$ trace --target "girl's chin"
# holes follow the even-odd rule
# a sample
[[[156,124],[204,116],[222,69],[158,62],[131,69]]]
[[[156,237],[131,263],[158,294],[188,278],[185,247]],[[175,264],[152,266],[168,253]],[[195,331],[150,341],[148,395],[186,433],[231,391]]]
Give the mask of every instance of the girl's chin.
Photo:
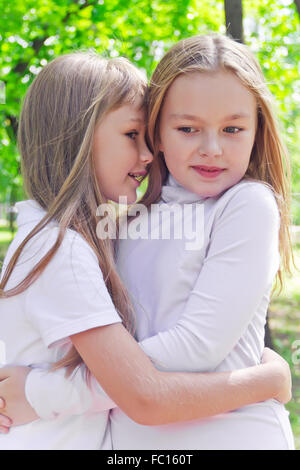
[[[133,204],[137,201],[137,197],[135,194],[135,197],[131,199],[129,198],[128,197],[127,204],[129,205]]]
[[[117,196],[115,196],[109,200],[113,200],[112,201],[118,204],[130,205],[135,203],[137,199],[137,195],[134,191],[134,194],[129,192],[125,194],[124,193]]]

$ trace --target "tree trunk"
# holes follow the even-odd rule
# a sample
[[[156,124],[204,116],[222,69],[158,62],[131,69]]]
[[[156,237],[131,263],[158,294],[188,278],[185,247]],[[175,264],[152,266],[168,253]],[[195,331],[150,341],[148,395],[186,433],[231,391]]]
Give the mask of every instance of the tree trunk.
[[[268,317],[267,315],[267,319],[265,327],[265,346],[271,348],[269,349],[274,349],[274,347],[272,339],[270,327],[269,326]]]
[[[15,226],[16,214],[13,208],[16,202],[16,188],[14,185],[11,189],[10,197],[9,202],[9,209],[8,218],[10,231],[12,236],[14,235],[15,230]]]
[[[299,16],[300,16],[300,0],[294,0],[294,2],[296,6]]]
[[[231,36],[233,39],[239,42],[244,42],[243,35],[243,19],[242,0],[224,0],[225,13],[225,17],[226,29],[227,35]]]

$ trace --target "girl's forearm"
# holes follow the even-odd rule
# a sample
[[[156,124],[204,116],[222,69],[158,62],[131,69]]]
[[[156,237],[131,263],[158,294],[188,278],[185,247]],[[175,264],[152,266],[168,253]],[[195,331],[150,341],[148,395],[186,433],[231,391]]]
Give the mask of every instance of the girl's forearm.
[[[140,424],[147,425],[154,425],[165,424],[202,418],[237,409],[243,406],[276,397],[284,380],[284,368],[275,361],[246,369],[228,372],[216,373],[202,373],[168,372],[157,370],[149,359],[142,351],[134,340],[121,325],[114,325],[81,333],[72,337],[73,343],[96,379],[110,398],[132,419]]]
[[[247,405],[252,404],[276,397],[281,389],[284,377],[281,369],[277,363],[272,362],[248,368],[228,372],[212,373],[171,373],[161,372],[158,379],[160,384],[155,386],[155,390],[149,389],[147,412],[144,416],[144,424],[155,425],[205,418],[237,409]]]
[[[244,406],[276,397],[282,385],[282,371],[278,369],[278,363],[270,363],[230,372],[214,373],[173,373],[154,371],[150,376],[147,383],[148,393],[145,393],[143,406],[139,415],[130,416],[142,424],[152,425],[164,424],[181,421],[205,418],[237,409]],[[48,419],[50,415],[66,415],[79,414],[85,411],[94,412],[109,409],[108,405],[102,403],[105,397],[101,388],[101,394],[97,388],[95,378],[91,380],[92,390],[86,383],[82,374],[76,374],[76,382],[63,377],[66,371],[62,370],[46,374],[42,371],[35,370],[29,375],[30,381],[27,380],[27,391],[30,390],[31,404],[41,418]],[[111,407],[117,406],[111,400]],[[77,405],[74,396],[79,398]],[[53,392],[54,383],[57,392]],[[67,394],[68,400],[64,399]]]

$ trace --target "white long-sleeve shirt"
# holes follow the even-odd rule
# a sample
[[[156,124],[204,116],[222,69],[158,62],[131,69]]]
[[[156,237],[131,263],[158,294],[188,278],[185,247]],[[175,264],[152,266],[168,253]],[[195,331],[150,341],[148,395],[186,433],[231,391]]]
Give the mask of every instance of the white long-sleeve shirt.
[[[280,221],[277,206],[273,195],[267,187],[260,183],[243,181],[219,197],[199,200],[204,206],[204,233],[202,249],[196,250],[186,250],[186,238],[178,240],[120,240],[118,260],[118,269],[131,294],[138,320],[137,336],[144,351],[168,370],[185,370],[206,372],[232,370],[260,363],[264,342],[264,328],[272,285],[279,266],[278,235]],[[162,203],[186,203],[185,195],[188,191],[180,187],[171,176],[168,185],[163,188]],[[200,199],[194,195],[195,202]]]
[[[150,223],[151,213],[144,216],[148,221],[148,239],[121,240],[119,244],[118,269],[131,295],[137,318],[136,340],[160,370],[209,372],[231,370],[259,364],[264,344],[264,328],[272,284],[279,265],[278,241],[279,217],[277,206],[271,190],[261,183],[242,181],[218,197],[204,199],[187,191],[170,176],[167,184],[163,187],[161,204],[202,204],[204,211],[203,246],[197,250],[186,250],[187,239],[155,240],[152,234],[157,232],[157,225]],[[293,448],[293,439],[287,413],[285,407],[273,400],[264,403],[248,406],[234,412],[199,421],[160,426],[143,426],[134,422],[119,409],[115,407],[111,413],[113,449],[276,449]],[[31,372],[31,385],[27,390],[29,397],[38,389],[39,376]],[[39,401],[35,392],[35,404]]]
[[[218,197],[204,199],[187,191],[171,176],[162,191],[162,204],[204,204],[204,228],[203,247],[198,250],[186,250],[186,238],[170,240],[120,240],[118,259],[118,269],[131,295],[137,317],[137,337],[143,350],[161,370],[210,372],[232,370],[259,364],[264,346],[264,327],[272,286],[279,264],[278,237],[280,219],[276,202],[271,190],[261,183],[244,180]],[[248,406],[234,412],[205,420],[161,426],[149,427],[136,424],[116,407],[111,414],[112,443],[115,449],[278,449],[293,448],[293,439],[287,413],[284,406],[273,400],[264,403]],[[149,213],[149,232],[157,228],[151,226]]]

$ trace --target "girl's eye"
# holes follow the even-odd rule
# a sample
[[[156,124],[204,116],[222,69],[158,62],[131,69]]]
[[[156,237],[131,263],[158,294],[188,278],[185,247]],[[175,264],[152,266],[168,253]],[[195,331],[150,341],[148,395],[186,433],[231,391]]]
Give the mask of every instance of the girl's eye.
[[[191,127],[182,127],[178,128],[179,131],[185,133],[185,134],[189,134],[193,132],[195,132],[195,128]]]
[[[133,140],[135,140],[138,135],[138,132],[136,131],[131,131],[133,132],[126,133],[126,136]]]
[[[227,127],[223,130],[227,133],[229,133],[234,134],[240,132],[238,131],[242,131],[242,128],[234,127],[235,126],[231,126]]]

